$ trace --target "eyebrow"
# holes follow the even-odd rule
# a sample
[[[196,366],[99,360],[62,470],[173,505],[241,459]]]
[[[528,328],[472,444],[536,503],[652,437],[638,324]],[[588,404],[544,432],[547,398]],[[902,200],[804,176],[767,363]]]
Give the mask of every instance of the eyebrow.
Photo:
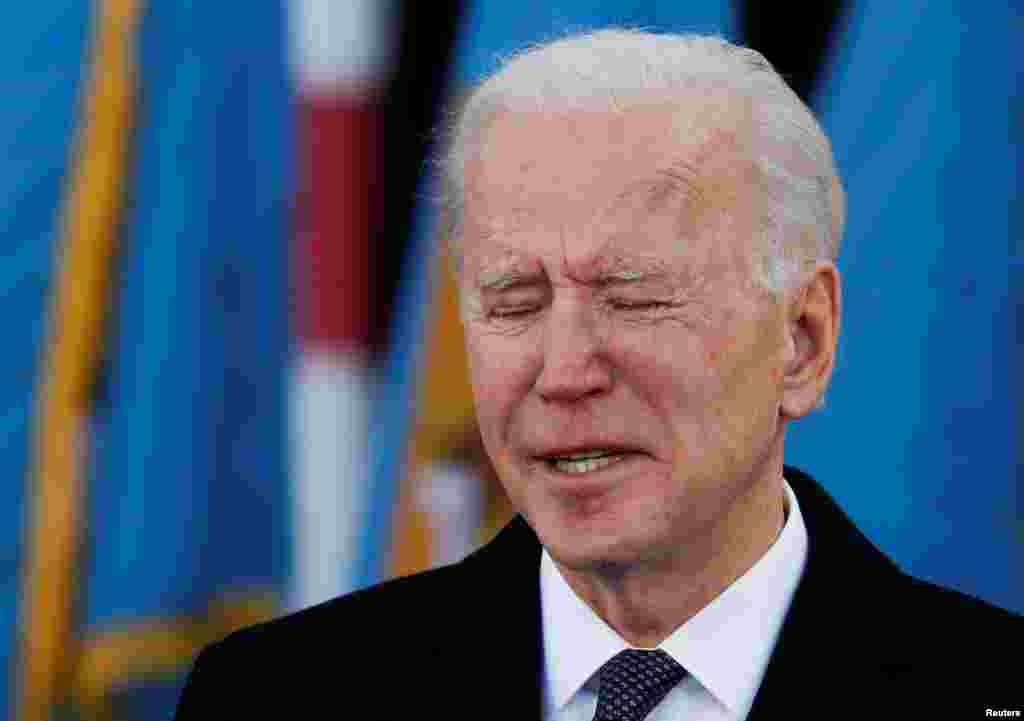
[[[498,269],[494,270],[486,270],[480,273],[477,286],[482,291],[500,291],[514,286],[539,280],[540,274],[536,272],[528,272],[521,269]]]
[[[670,278],[672,274],[657,269],[645,271],[630,269],[623,269],[600,275],[594,281],[594,285],[599,288],[608,289],[619,287],[640,286],[645,287],[652,283],[659,286]]]
[[[662,281],[673,275],[668,272],[661,262],[648,262],[644,268],[629,267],[633,264],[619,257],[605,259],[604,268],[596,269],[589,279],[582,282],[596,286],[605,287],[622,284],[632,284],[647,281]],[[535,284],[541,282],[544,276],[543,271],[518,268],[501,267],[480,271],[476,285],[477,289],[482,292],[498,292],[518,286]]]
[[[662,260],[647,258],[631,258],[620,256],[614,256],[602,263],[603,267],[596,268],[592,281],[598,285],[605,286],[616,284],[629,284],[650,281],[666,280],[671,274]]]

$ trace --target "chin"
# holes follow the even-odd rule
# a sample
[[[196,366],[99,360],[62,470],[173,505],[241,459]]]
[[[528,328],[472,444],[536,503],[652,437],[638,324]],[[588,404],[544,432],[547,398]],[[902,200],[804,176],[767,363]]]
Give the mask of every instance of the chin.
[[[605,576],[618,570],[624,571],[641,563],[644,559],[643,555],[621,548],[612,547],[590,548],[568,547],[548,548],[553,559],[563,566],[577,573],[598,573]]]
[[[527,517],[544,546],[557,562],[575,571],[606,570],[616,567],[635,565],[653,557],[650,538],[636,538],[634,524],[625,523],[620,519],[592,519],[583,522],[567,523],[559,517],[560,513],[550,511]]]

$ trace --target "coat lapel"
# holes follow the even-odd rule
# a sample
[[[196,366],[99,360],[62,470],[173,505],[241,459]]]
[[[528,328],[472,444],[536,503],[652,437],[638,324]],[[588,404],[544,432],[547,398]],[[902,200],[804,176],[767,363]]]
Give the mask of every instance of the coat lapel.
[[[494,540],[466,559],[457,567],[461,578],[458,611],[451,619],[451,635],[442,640],[435,652],[439,661],[438,672],[457,676],[462,700],[457,718],[480,718],[495,716],[526,720],[540,718],[542,711],[542,672],[543,654],[539,580],[541,546],[532,530],[521,516],[517,516]]]
[[[809,543],[807,563],[748,719],[753,721],[834,713],[874,716],[880,713],[893,718],[900,717],[901,710],[890,705],[898,698],[905,698],[909,670],[899,628],[895,628],[893,608],[899,605],[906,583],[898,568],[869,542],[815,481],[799,470],[787,467],[784,475],[796,494],[808,532]]]

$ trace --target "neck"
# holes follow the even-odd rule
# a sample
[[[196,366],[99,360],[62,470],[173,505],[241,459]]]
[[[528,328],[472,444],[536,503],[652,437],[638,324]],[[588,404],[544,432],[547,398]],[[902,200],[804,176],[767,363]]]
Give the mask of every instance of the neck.
[[[786,516],[784,490],[780,463],[772,472],[750,487],[744,496],[736,500],[729,512],[711,530],[686,543],[684,552],[656,564],[590,569],[583,571],[570,569],[556,561],[556,565],[569,585],[605,622],[633,647],[654,648],[707,605],[762,558],[778,537]]]

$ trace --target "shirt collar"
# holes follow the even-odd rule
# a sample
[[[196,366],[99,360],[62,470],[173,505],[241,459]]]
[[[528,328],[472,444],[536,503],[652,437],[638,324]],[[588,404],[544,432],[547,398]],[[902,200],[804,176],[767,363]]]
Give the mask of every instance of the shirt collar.
[[[742,719],[750,709],[807,559],[807,534],[797,500],[788,483],[784,483],[789,512],[780,535],[762,558],[659,646],[681,664],[711,694]],[[562,709],[605,662],[630,645],[572,591],[545,548],[542,554],[540,573],[545,674],[545,699],[550,708]]]

